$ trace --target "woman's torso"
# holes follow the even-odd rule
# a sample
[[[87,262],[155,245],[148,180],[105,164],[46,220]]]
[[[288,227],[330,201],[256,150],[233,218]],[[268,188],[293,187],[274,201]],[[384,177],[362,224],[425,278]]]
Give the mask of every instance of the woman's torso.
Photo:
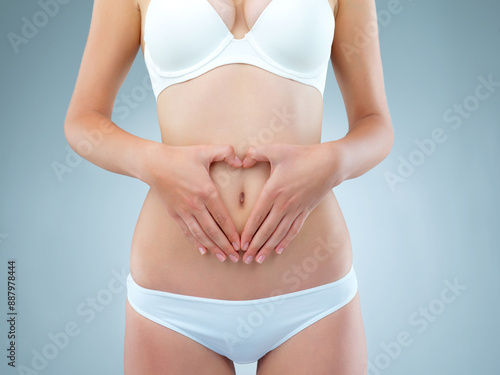
[[[249,266],[241,261],[235,264],[227,260],[221,263],[211,254],[201,256],[192,243],[185,237],[156,196],[148,193],[138,220],[132,243],[130,258],[131,273],[137,283],[146,288],[203,297],[236,300],[260,298],[312,287],[336,280],[346,274],[352,263],[351,243],[346,225],[333,191],[330,191],[308,217],[299,233],[280,256],[272,252],[261,265],[253,261]],[[170,86],[159,95],[157,102],[158,116],[163,143],[173,145],[216,144],[232,144],[241,160],[251,145],[280,143],[301,144],[320,143],[323,106],[321,93],[315,88],[271,73],[254,66],[243,64],[230,64],[218,67],[194,79]],[[209,171],[237,229],[241,233],[261,190],[270,174],[270,164],[260,162],[250,169],[234,169],[222,162],[212,163]],[[245,20],[237,17],[231,32],[239,39],[248,30]],[[139,0],[143,21],[149,0]],[[334,1],[326,0],[334,10]],[[222,19],[230,25],[235,20]]]

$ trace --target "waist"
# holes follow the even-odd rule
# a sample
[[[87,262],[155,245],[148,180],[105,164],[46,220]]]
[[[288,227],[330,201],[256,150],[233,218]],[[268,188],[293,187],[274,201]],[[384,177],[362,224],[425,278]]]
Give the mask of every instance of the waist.
[[[336,280],[346,273],[352,264],[352,255],[350,237],[341,211],[333,192],[328,193],[321,203],[310,213],[301,230],[281,255],[271,253],[264,263],[253,262],[248,265],[241,261],[234,263],[228,261],[221,263],[212,255],[206,254],[202,257],[194,246],[181,232],[160,201],[150,192],[147,196],[137,224],[132,243],[130,258],[130,271],[139,284],[152,289],[202,297],[226,299],[242,299],[263,298],[271,295],[296,291],[324,284]],[[239,211],[233,210],[229,204],[228,209],[240,233],[245,223],[251,209]],[[228,196],[223,194],[223,200],[228,200]],[[242,259],[243,252],[239,251]]]

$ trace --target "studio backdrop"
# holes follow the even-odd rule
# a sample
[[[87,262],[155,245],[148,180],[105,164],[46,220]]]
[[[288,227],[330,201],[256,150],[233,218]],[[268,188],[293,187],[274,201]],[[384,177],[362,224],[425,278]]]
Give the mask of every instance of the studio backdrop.
[[[499,221],[500,101],[500,1],[492,0],[377,0],[378,25],[387,96],[395,132],[394,148],[383,162],[361,177],[347,181],[335,188],[351,237],[368,348],[369,375],[445,375],[498,374],[500,366],[500,326],[498,318],[500,289]],[[93,1],[70,0],[4,1],[1,12],[0,247],[0,374],[57,375],[122,374],[126,289],[124,280],[129,271],[129,251],[136,221],[148,187],[138,180],[104,171],[72,152],[64,136],[63,123],[75,83],[90,24]],[[112,120],[127,131],[144,138],[160,141],[155,101],[141,52],[135,61],[117,97]],[[347,131],[346,110],[330,65],[324,98],[323,142],[343,137]],[[238,375],[255,374],[255,364],[237,366]]]

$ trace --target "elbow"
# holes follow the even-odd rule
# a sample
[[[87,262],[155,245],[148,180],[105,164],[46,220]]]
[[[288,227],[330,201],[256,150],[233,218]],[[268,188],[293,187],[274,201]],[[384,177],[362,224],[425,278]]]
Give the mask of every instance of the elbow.
[[[67,112],[64,122],[64,134],[67,141],[70,147],[78,154],[82,156],[81,152],[79,150],[85,142],[86,127],[91,117],[89,117],[91,113],[90,109],[73,106],[70,105],[70,107]]]
[[[64,123],[64,134],[68,144],[75,152],[81,156],[83,156],[81,150],[87,141],[85,139],[86,129],[85,129],[88,118],[88,111],[83,111],[81,110],[77,111],[71,110],[67,112]]]
[[[392,123],[390,116],[386,116],[384,122],[383,120],[384,138],[383,146],[384,150],[384,155],[382,160],[386,158],[390,153],[393,147],[394,141],[394,131]]]
[[[104,140],[104,136],[112,132],[116,127],[108,116],[92,109],[85,108],[68,112],[65,118],[64,125],[64,135],[69,145],[76,153],[85,158]]]

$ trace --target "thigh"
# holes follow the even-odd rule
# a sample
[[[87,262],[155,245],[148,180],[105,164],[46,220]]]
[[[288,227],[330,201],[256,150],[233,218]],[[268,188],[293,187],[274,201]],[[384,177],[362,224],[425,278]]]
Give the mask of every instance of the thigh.
[[[281,345],[267,354],[258,361],[257,375],[271,375],[276,374],[299,375],[313,374],[318,375],[367,375],[367,362],[366,339],[362,320],[359,293],[356,293],[355,297],[345,306],[314,323],[290,338]]]
[[[197,342],[179,333],[152,321],[137,313],[126,299],[126,314],[124,356],[124,375],[131,375],[208,375],[235,375],[234,363],[227,358],[216,353]]]

